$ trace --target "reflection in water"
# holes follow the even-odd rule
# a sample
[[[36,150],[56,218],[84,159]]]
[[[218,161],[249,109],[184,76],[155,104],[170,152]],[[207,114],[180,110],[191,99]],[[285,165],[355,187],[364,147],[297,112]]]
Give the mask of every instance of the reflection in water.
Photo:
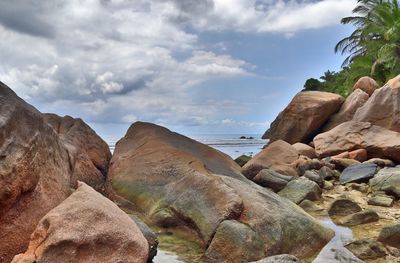
[[[313,263],[317,263],[338,262],[342,263],[347,262],[345,263],[355,262],[353,263],[364,262],[357,258],[348,250],[343,246],[352,241],[353,237],[352,230],[346,227],[338,226],[332,222],[332,220],[328,217],[327,217],[320,220],[321,223],[335,231],[335,237],[322,249],[318,255],[313,261]]]
[[[156,257],[153,259],[153,263],[184,263],[184,261],[179,260],[177,255],[171,252],[160,250],[158,249]]]

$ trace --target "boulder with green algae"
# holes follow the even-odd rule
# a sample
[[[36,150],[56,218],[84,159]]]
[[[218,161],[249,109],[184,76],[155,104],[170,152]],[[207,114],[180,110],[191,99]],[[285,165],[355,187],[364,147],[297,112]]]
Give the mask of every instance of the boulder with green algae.
[[[208,248],[206,254],[216,258],[224,258],[226,262],[239,262],[248,261],[247,254],[235,255],[235,251],[243,251],[242,246],[251,246],[247,243],[230,241],[229,245],[223,243],[228,241],[230,233],[224,239],[225,227],[221,223],[229,220],[234,221],[228,226],[235,226],[236,231],[251,233],[250,229],[256,234],[252,245],[258,247],[261,239],[263,255],[258,258],[251,257],[251,261],[272,255],[288,253],[301,257],[313,254],[325,245],[334,235],[333,231],[323,226],[297,206],[247,179],[240,172],[240,167],[228,156],[212,148],[156,125],[138,122],[132,125],[125,136],[117,144],[111,161],[109,177],[116,193],[132,202],[141,211],[154,223],[169,227],[176,226],[184,226],[194,230],[203,241],[205,247],[209,244],[215,244]],[[228,251],[214,249],[222,246],[230,249]],[[216,232],[218,239],[214,240]]]
[[[234,160],[240,167],[243,167],[247,162],[251,160],[252,157],[246,155],[242,155],[240,156]]]

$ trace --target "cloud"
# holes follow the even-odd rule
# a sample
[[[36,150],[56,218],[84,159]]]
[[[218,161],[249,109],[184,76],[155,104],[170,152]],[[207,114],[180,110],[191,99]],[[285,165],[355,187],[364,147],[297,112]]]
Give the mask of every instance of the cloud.
[[[292,36],[293,34],[304,30],[321,28],[333,25],[339,24],[341,18],[351,14],[351,11],[355,6],[356,1],[348,0],[323,0],[319,1],[303,0],[227,0],[202,1],[170,0],[180,11],[170,12],[170,14],[175,20],[193,24],[194,27],[200,30],[214,30],[218,31],[227,30],[246,32],[266,32],[283,33],[287,36]]]
[[[218,100],[211,102],[194,100],[190,89],[210,80],[250,76],[254,66],[243,60],[230,55],[223,43],[214,43],[220,52],[207,50],[199,39],[201,31],[226,30],[257,33],[264,32],[282,33],[289,37],[302,30],[327,26],[338,23],[340,17],[348,13],[352,6],[349,0],[302,1],[260,0],[108,0],[55,0],[51,1],[29,0],[0,0],[0,79],[14,89],[18,94],[44,111],[55,111],[82,117],[87,121],[100,123],[113,122],[125,123],[139,119],[161,123],[192,125],[220,124],[219,120],[213,122],[218,112],[226,111],[232,114],[241,110],[238,102],[228,103]],[[247,126],[251,123],[240,123]]]

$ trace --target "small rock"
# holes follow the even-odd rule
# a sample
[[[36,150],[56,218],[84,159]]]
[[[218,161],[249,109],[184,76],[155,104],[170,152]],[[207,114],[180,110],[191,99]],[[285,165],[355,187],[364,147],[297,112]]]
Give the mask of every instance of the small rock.
[[[252,263],[298,263],[302,262],[296,257],[291,255],[285,254],[281,254],[283,255],[277,255],[265,258],[258,261],[249,262]]]
[[[362,162],[366,164],[373,163],[377,165],[382,168],[387,167],[393,167],[395,166],[394,162],[388,159],[374,158],[373,158],[364,162]]]
[[[349,152],[349,159],[358,160],[356,161],[362,162],[366,161],[368,158],[368,154],[366,150],[364,149],[360,149],[356,150]]]
[[[371,210],[365,210],[352,214],[351,214],[341,219],[339,222],[340,225],[349,226],[355,226],[357,225],[370,223],[379,221],[379,216],[375,211]]]
[[[351,214],[356,213],[362,210],[362,208],[354,201],[350,199],[345,197],[342,197],[337,199],[333,202],[328,210],[328,214],[331,216],[345,216]]]
[[[355,256],[348,250],[344,248],[332,248],[332,253],[333,251],[335,256],[335,260],[334,262],[353,263],[366,263]],[[328,263],[328,262],[324,260],[325,261],[312,262],[315,263]]]
[[[387,255],[387,251],[384,246],[381,242],[369,239],[363,239],[361,240],[357,240],[345,245],[346,248],[351,251],[354,255],[363,260],[370,259],[375,259],[384,257]]]
[[[243,167],[252,157],[246,155],[242,155],[240,156],[234,160],[239,166]]]
[[[304,211],[309,212],[315,212],[322,211],[323,209],[311,201],[309,200],[303,200],[299,205]]]
[[[359,164],[360,164],[360,162],[352,159],[340,158],[332,158],[328,161],[332,164],[334,164],[336,169],[340,171],[342,171],[346,168],[352,165]]]
[[[378,238],[378,241],[380,241],[385,244],[396,248],[400,248],[400,224],[395,224],[393,225],[389,225],[384,227],[381,231]]]
[[[369,189],[368,185],[364,183],[359,184],[357,183],[350,183],[345,186],[349,188],[349,189],[356,190],[363,193],[367,193]]]
[[[278,193],[281,197],[289,198],[288,199],[297,204],[306,199],[313,201],[319,200],[321,197],[322,191],[320,187],[314,182],[304,177],[301,177],[297,179],[290,181],[283,190]]]
[[[306,171],[311,170],[317,170],[321,169],[324,165],[325,164],[321,161],[317,159],[311,159],[305,156],[300,156],[299,158],[294,164],[297,170],[298,174],[298,175],[303,176]]]
[[[339,178],[340,174],[338,171],[335,171],[326,166],[323,166],[318,172],[321,177],[325,180],[330,180]]]
[[[323,189],[327,190],[331,190],[334,189],[334,185],[333,183],[329,181],[325,181],[324,184]]]
[[[292,145],[292,146],[298,151],[299,155],[307,156],[307,157],[312,159],[317,157],[316,153],[314,148],[308,145],[301,143],[296,143]]]
[[[366,182],[376,174],[378,168],[376,164],[356,164],[348,167],[343,171],[340,177],[340,183],[343,184],[354,182],[358,183],[362,182]]]
[[[312,181],[313,181],[318,184],[319,187],[323,188],[324,186],[324,180],[316,170],[308,170],[310,171],[306,171],[303,176],[307,178]]]
[[[289,181],[290,181],[295,177],[283,175],[272,170],[267,168],[262,170],[254,177],[253,181],[258,184],[262,186],[270,188],[274,191],[277,192],[281,190],[287,185]]]
[[[393,197],[400,198],[400,168],[394,167],[392,168],[384,168],[379,171],[371,180],[370,178],[369,184],[373,192],[379,191],[383,191],[388,195],[395,196]]]
[[[376,196],[372,196],[368,201],[369,206],[370,205],[386,207],[392,207],[393,205],[394,200],[390,196],[384,195],[374,195]]]

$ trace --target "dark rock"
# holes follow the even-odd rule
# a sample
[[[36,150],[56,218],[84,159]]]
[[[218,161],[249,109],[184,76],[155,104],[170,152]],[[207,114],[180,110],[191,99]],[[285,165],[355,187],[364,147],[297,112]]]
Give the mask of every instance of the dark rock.
[[[340,183],[343,184],[353,182],[357,183],[366,182],[373,177],[376,173],[378,169],[377,165],[375,164],[356,164],[350,166],[343,170],[343,171],[340,177]]]
[[[400,248],[400,224],[392,224],[394,225],[389,225],[384,227],[381,231],[378,238],[378,241],[380,241],[385,244],[396,248]]]
[[[376,259],[384,257],[388,254],[386,249],[385,247],[381,242],[369,239],[363,239],[361,240],[357,240],[345,245],[346,248],[351,251],[354,255],[363,260],[372,259]]]
[[[313,201],[319,200],[321,197],[322,191],[320,187],[314,182],[304,177],[299,178],[291,181],[287,184],[285,188],[277,193],[282,197],[284,197],[288,199],[297,204],[306,199]]]
[[[362,208],[354,201],[348,198],[344,197],[340,197],[333,202],[328,210],[328,214],[331,216],[345,216],[351,214],[356,213],[362,210]]]
[[[262,186],[267,187],[271,189],[276,192],[280,191],[281,190],[286,186],[288,182],[292,180],[294,177],[283,175],[276,172],[271,169],[263,169],[254,177],[253,181]]]
[[[328,159],[329,163],[333,164],[334,165],[336,170],[342,171],[348,167],[353,165],[360,164],[360,162],[356,160],[352,159],[344,158],[339,158],[333,157]]]
[[[352,214],[348,215],[343,218],[339,221],[339,224],[346,226],[355,226],[357,225],[370,223],[379,221],[379,216],[375,211],[371,210],[365,210]]]
[[[340,175],[340,172],[336,171],[333,170],[326,166],[323,166],[318,172],[321,177],[325,180],[331,180],[338,179]]]
[[[148,262],[151,262],[153,258],[157,255],[158,239],[156,234],[140,219],[136,216],[131,214],[130,217],[136,224],[139,228],[143,235],[146,239],[149,245],[149,255]]]

